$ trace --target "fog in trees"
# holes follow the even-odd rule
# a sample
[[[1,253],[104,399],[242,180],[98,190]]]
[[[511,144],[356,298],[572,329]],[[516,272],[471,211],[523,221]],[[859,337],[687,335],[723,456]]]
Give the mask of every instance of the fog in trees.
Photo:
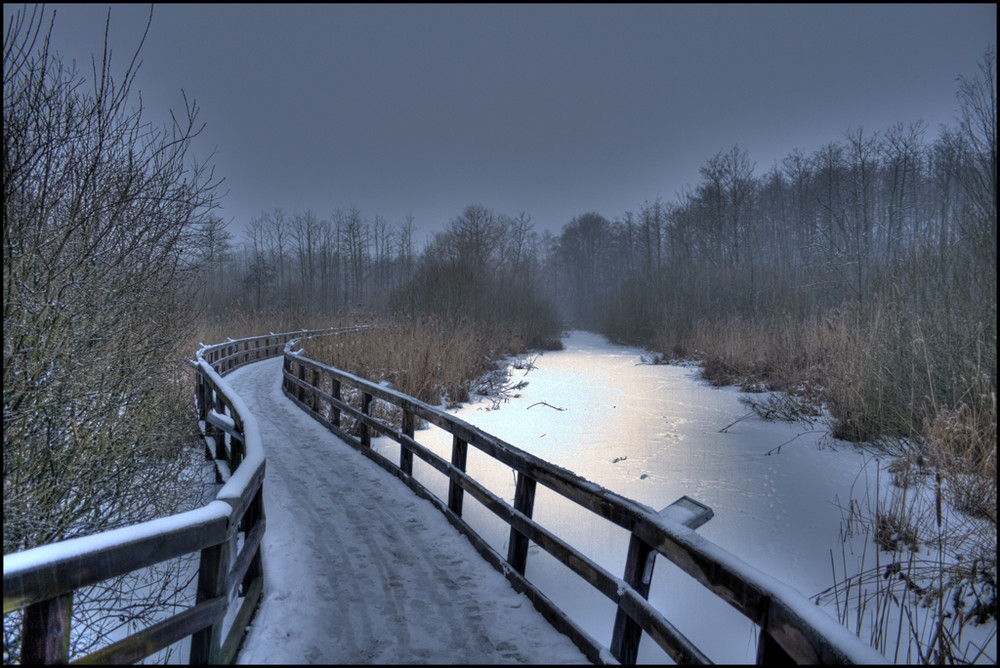
[[[414,239],[414,220],[391,221],[353,207],[328,213],[267,211],[248,223],[243,241],[214,264],[214,279],[205,282],[205,300],[219,300],[218,291],[228,291],[232,308],[262,311],[292,308],[311,312],[430,313],[484,320],[532,322],[540,328],[532,337],[550,337],[556,317],[565,325],[594,329],[620,341],[667,348],[690,334],[699,322],[733,317],[800,320],[854,303],[863,314],[891,303],[923,322],[925,342],[956,350],[995,335],[996,246],[995,51],[987,50],[975,75],[958,79],[957,96],[961,111],[954,127],[939,127],[936,138],[922,121],[901,121],[887,128],[852,126],[809,154],[796,149],[764,174],[739,145],[718,151],[699,169],[701,180],[669,201],[659,197],[608,219],[601,212],[585,212],[568,221],[558,235],[536,233],[529,213],[512,216],[476,202],[446,221],[417,221],[439,231],[425,239]],[[243,292],[224,286],[244,284]]]

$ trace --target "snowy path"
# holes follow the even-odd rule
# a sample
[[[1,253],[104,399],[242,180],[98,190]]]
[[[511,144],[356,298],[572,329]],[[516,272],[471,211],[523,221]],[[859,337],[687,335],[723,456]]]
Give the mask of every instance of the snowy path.
[[[267,456],[265,495],[267,528],[263,543],[265,590],[263,601],[237,660],[241,663],[299,664],[304,663],[586,663],[585,657],[567,638],[553,629],[524,596],[515,592],[504,577],[492,568],[433,506],[308,417],[283,396],[280,388],[281,358],[277,358],[238,369],[226,378],[258,418]]]

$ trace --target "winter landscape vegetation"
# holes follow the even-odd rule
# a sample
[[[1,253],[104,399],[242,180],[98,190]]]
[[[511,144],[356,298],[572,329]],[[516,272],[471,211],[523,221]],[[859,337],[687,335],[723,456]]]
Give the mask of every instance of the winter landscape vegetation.
[[[28,7],[4,27],[4,555],[10,554],[200,508],[217,490],[205,471],[189,361],[201,344],[301,329],[369,325],[347,336],[303,341],[308,356],[439,407],[543,459],[658,510],[685,494],[711,506],[716,514],[698,533],[799,591],[894,663],[996,663],[996,52],[987,46],[975,70],[956,73],[956,122],[935,130],[912,118],[876,130],[853,125],[812,152],[795,150],[764,174],[738,145],[705,157],[699,181],[672,198],[653,197],[611,217],[583,210],[555,232],[537,229],[530,214],[472,202],[421,239],[412,218],[393,221],[353,206],[324,211],[270,209],[237,228],[218,215],[222,177],[188,152],[204,121],[192,100],[165,129],[147,123],[133,87],[136,60],[120,75],[98,56],[94,70],[72,68],[47,47],[48,18]],[[267,627],[296,614],[289,575],[312,558],[295,552],[296,513],[278,498],[266,499],[283,528],[263,542],[275,579],[243,646],[245,662],[380,662],[406,659],[357,642],[358,656],[339,654],[354,641],[316,645],[307,634],[323,635],[322,617],[303,624],[287,644]],[[80,591],[73,598],[70,658],[88,653],[192,597],[196,566],[189,558]],[[729,622],[661,560],[650,596],[683,631],[685,618],[700,620],[690,635],[718,662],[754,661],[755,637],[745,619]],[[482,645],[466,644],[472,662],[574,662],[582,658],[563,636],[512,622]],[[604,644],[615,612],[570,588],[548,561],[538,562],[550,597]],[[595,561],[620,574],[626,555],[583,519],[555,516]],[[239,392],[280,402],[280,366],[269,360],[230,375]],[[349,468],[407,508],[410,492],[346,447],[337,458],[359,457]],[[5,597],[4,663],[20,661],[23,616]],[[437,515],[423,524],[419,504],[412,518],[456,554],[468,547]],[[499,577],[477,588],[499,608],[525,607]],[[449,660],[419,643],[418,606],[407,630],[414,662]],[[640,646],[640,662],[665,660],[649,642]],[[310,489],[302,504],[326,505],[325,489]],[[509,498],[515,487],[509,478],[492,482]],[[399,447],[377,438],[374,447],[388,453]],[[298,428],[324,430],[303,414]],[[359,495],[344,494],[340,503],[363,505]]]

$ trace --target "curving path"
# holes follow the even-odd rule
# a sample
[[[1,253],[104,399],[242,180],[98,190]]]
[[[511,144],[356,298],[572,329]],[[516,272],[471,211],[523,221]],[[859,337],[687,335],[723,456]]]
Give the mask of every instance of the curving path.
[[[554,630],[523,595],[516,593],[502,575],[493,569],[432,505],[300,411],[280,390],[281,357],[246,366],[225,377],[258,419],[267,456],[265,494],[267,528],[263,543],[266,594],[238,657],[238,663],[300,664],[305,663],[587,663],[585,656],[566,637]]]

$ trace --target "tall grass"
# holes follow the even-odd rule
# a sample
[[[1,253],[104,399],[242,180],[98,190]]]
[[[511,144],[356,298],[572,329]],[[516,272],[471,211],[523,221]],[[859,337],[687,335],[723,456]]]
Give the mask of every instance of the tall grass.
[[[996,570],[996,533],[988,519],[975,519],[949,508],[943,501],[948,481],[928,467],[890,466],[892,484],[883,484],[877,467],[875,485],[856,491],[845,511],[841,529],[843,547],[837,557],[831,550],[831,565],[836,584],[816,596],[817,603],[833,603],[840,620],[895,663],[958,663],[995,662]]]
[[[997,413],[995,323],[972,312],[957,314],[943,308],[920,312],[901,300],[871,299],[864,305],[851,301],[818,316],[797,320],[790,317],[704,320],[657,342],[656,348],[703,361],[703,376],[717,385],[737,385],[746,391],[778,390],[787,394],[791,415],[804,403],[826,408],[832,435],[892,456],[886,470],[893,480],[881,498],[877,482],[875,501],[851,499],[844,529],[845,546],[852,535],[862,531],[873,551],[862,553],[856,572],[843,553],[837,584],[822,595],[834,601],[843,622],[871,635],[867,640],[894,660],[925,663],[960,662],[993,658],[977,644],[983,633],[970,633],[969,625],[993,623],[987,642],[995,642],[996,596]],[[750,402],[751,406],[774,413],[773,402]]]
[[[736,317],[713,321],[701,320],[669,339],[661,337],[650,346],[680,356],[701,359],[705,378],[718,385],[736,385],[745,390],[778,390],[807,396],[825,405],[833,420],[833,435],[846,440],[875,442],[893,450],[902,438],[925,442],[931,425],[960,409],[967,415],[962,432],[969,444],[958,444],[959,433],[948,438],[950,450],[980,449],[992,438],[995,447],[996,339],[987,325],[957,319],[949,322],[922,316],[897,303],[872,299],[865,308],[851,301],[820,315],[798,321],[788,316],[767,319]]]
[[[413,317],[398,316],[369,322],[375,326],[369,330],[303,341],[303,345],[309,357],[370,380],[389,382],[394,389],[434,405],[444,402],[449,405],[468,401],[476,380],[496,371],[500,360],[504,356],[524,353],[527,348],[525,339],[517,330],[509,331],[466,319],[453,320],[435,316]]]
[[[365,313],[346,313],[334,315],[320,314],[306,310],[292,309],[271,309],[260,311],[234,310],[221,311],[216,313],[206,312],[199,318],[191,340],[185,350],[190,356],[202,343],[209,345],[224,341],[228,338],[236,339],[265,334],[269,332],[280,333],[310,329],[323,329],[333,327],[347,327],[360,324],[367,324],[370,319]]]

